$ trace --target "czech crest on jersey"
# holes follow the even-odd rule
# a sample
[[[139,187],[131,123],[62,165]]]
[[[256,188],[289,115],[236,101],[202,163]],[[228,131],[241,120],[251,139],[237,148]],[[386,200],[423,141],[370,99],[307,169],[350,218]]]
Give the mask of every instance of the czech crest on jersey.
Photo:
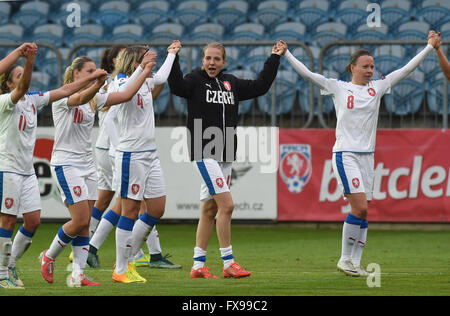
[[[300,193],[309,181],[312,173],[311,154],[311,147],[307,144],[286,144],[280,146],[280,174],[282,179],[286,184],[290,192],[295,193]]]

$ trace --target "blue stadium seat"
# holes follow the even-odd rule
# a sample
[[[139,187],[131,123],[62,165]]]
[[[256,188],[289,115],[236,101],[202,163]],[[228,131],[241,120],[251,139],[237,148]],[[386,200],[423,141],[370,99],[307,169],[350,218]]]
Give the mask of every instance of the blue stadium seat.
[[[365,0],[346,0],[341,3],[336,13],[337,20],[349,27],[348,31],[351,33],[353,30],[353,28],[365,23],[368,15],[366,9],[369,2]]]
[[[13,24],[6,24],[8,25],[4,25],[0,26],[0,42],[3,43],[18,43],[22,42],[23,37],[24,29],[21,25]]]
[[[237,26],[233,29],[232,34],[230,38],[232,41],[247,42],[251,42],[261,40],[263,40],[264,36],[264,26],[260,24],[256,23],[245,23]]]
[[[9,3],[5,2],[0,2],[0,25],[4,25],[8,23],[9,17],[11,11],[11,7]]]
[[[443,84],[448,84],[447,79],[442,72],[439,72],[431,82],[430,86],[434,88],[427,90],[427,101],[429,110],[433,113],[437,114],[442,115],[443,111]],[[448,100],[450,100],[450,88],[447,92],[448,94]]]
[[[347,27],[345,24],[334,22],[329,22],[317,26],[316,32],[313,36],[313,40],[318,47],[323,47],[327,44],[334,41],[344,40],[346,36],[347,32]]]
[[[164,113],[166,110],[169,102],[170,94],[170,90],[167,83],[164,87],[163,89],[159,95],[158,98],[153,101],[154,113],[155,115]]]
[[[324,69],[331,70],[337,73],[338,75],[336,78],[343,80],[349,79],[345,68],[349,63],[351,56],[354,52],[360,48],[356,46],[337,46],[330,48],[325,56],[324,54],[323,64],[324,62]]]
[[[58,61],[56,55],[52,50],[48,50],[46,54],[45,53],[45,58],[40,61],[39,64],[36,65],[39,71],[44,72],[50,75],[53,81],[57,82],[58,68],[57,69],[58,63]],[[67,60],[68,54],[70,50],[69,48],[59,48],[59,52],[61,53],[62,57],[62,75],[64,75],[66,64],[67,66]]]
[[[267,28],[271,28],[283,22],[287,21],[287,16],[288,2],[281,0],[268,0],[260,3],[259,4],[256,11],[252,16],[255,21],[263,25]]]
[[[328,20],[329,1],[323,0],[306,0],[300,2],[296,10],[295,14],[302,23],[307,26],[307,31],[310,31],[316,28],[317,25],[324,23]]]
[[[47,23],[48,16],[49,10],[49,4],[45,2],[39,1],[32,1],[30,2],[26,2],[22,4],[18,12],[13,15],[12,19],[14,23],[19,24],[26,29]]]
[[[275,27],[274,32],[269,36],[273,40],[277,40],[281,39],[287,42],[292,41],[298,41],[303,42],[307,41],[306,30],[305,25],[299,22],[286,22],[282,23]]]
[[[113,42],[120,43],[129,43],[140,42],[144,41],[143,34],[143,28],[141,25],[133,24],[124,24],[126,25],[121,25],[114,28],[112,34],[111,39]]]
[[[282,70],[277,72],[277,76],[275,80],[276,98],[276,114],[278,115],[287,113],[291,111],[296,95],[296,87],[298,80],[298,76],[296,72],[289,70]],[[270,115],[272,111],[272,90],[268,90],[270,91],[263,96],[258,97],[258,103],[260,110]]]
[[[225,66],[229,69],[233,69],[240,68],[244,67],[245,63],[245,61],[240,54],[240,49],[236,46],[227,46],[226,49],[226,54],[227,66]]]
[[[432,29],[438,28],[445,23],[450,21],[450,5],[449,1],[430,0],[426,0],[422,3],[422,7],[418,13],[423,19],[425,21],[431,25]]]
[[[103,26],[96,24],[87,24],[82,26],[79,28],[74,28],[72,36],[68,38],[65,42],[68,47],[72,47],[80,43],[87,42],[103,42]]]
[[[182,25],[175,23],[163,23],[153,28],[152,33],[150,38],[152,42],[165,42],[170,43],[174,40],[179,40],[181,39],[183,34],[184,28]]]
[[[193,28],[193,29],[189,38],[189,39],[193,41],[206,42],[218,42],[222,41],[223,36],[224,32],[224,28],[222,25],[214,23],[204,23],[206,24],[201,24]]]
[[[44,24],[46,25],[41,25],[35,28],[32,36],[32,40],[37,43],[41,42],[51,44],[57,46],[61,46],[64,32],[64,28],[60,25],[56,24]]]
[[[309,46],[307,47],[311,50],[313,57],[313,63],[311,66],[309,58],[304,49],[301,47],[294,48],[296,47],[289,48],[290,52],[299,60],[303,63],[312,71],[313,71],[317,70],[318,66],[318,60],[320,53],[320,48],[316,46]],[[285,66],[285,68],[289,69],[289,63],[283,58],[281,62],[281,64]]]
[[[61,5],[59,10],[55,12],[50,12],[49,17],[50,21],[54,22],[55,24],[59,24],[63,26],[67,25],[66,21],[69,15],[71,14],[72,10],[67,11],[67,9],[68,5],[73,4],[77,4],[80,6],[81,12],[81,24],[88,24],[90,19],[91,9],[91,5],[89,2],[83,1],[79,1],[75,2],[71,1],[67,1],[69,2],[66,2]]]
[[[129,14],[130,4],[125,1],[109,1],[102,4],[99,8],[96,13],[93,14],[93,19],[96,23],[100,24],[108,29],[124,24],[128,24],[130,19]]]
[[[353,34],[352,39],[357,40],[364,40],[368,41],[373,40],[385,40],[389,39],[390,35],[388,32],[388,27],[384,24],[383,24],[379,27],[373,27],[369,28],[366,24],[362,24],[362,25],[358,27],[355,33]]]
[[[183,73],[186,74],[196,68],[201,66],[201,55],[202,57],[201,49],[197,47],[191,47],[193,46],[189,47],[184,47],[178,52],[180,66]]]
[[[248,9],[248,4],[246,1],[236,0],[232,0],[226,1],[220,3],[217,7],[212,13],[213,22],[214,21],[222,25],[226,28],[226,31],[229,31],[235,26],[246,22],[247,15]]]
[[[233,70],[229,72],[240,79],[254,80],[257,78],[257,74],[252,71],[248,70],[246,70],[240,69],[242,70],[236,69],[238,70]],[[239,105],[238,114],[241,115],[248,113],[254,101],[253,99],[250,100],[240,101]]]
[[[399,25],[397,34],[395,34],[395,39],[400,40],[426,40],[428,35],[428,31],[430,30],[430,26],[428,23],[420,21],[410,21]]]
[[[51,90],[50,83],[51,83],[51,79],[50,75],[44,72],[41,72],[33,71],[32,75],[32,79],[30,85],[29,91],[46,91]]]
[[[271,54],[272,48],[271,46],[257,46],[255,47],[250,49],[250,51],[248,52],[245,64],[247,68],[256,73],[258,73],[263,69],[264,63]]]
[[[138,8],[138,9],[133,12],[132,16],[135,22],[144,26],[148,28],[153,28],[153,26],[158,24],[168,22],[168,16],[170,5],[170,3],[166,1],[147,1],[141,3]]]
[[[185,114],[183,115],[187,116],[187,102],[185,98],[182,98],[172,94],[172,99],[175,110],[180,114]]]
[[[430,85],[436,75],[441,72],[441,70],[438,59],[436,53],[431,53],[419,64],[418,69],[422,71],[425,75],[425,80],[426,88],[431,87]],[[417,55],[422,49],[423,51],[424,47],[423,47],[419,47],[416,52]]]
[[[375,64],[375,69],[377,69],[382,75],[386,76],[393,71],[402,67],[403,63],[406,53],[405,47],[398,45],[381,45],[376,48],[373,53],[374,60]]]
[[[450,38],[450,22],[447,22],[440,27],[441,35],[442,40]]]
[[[425,90],[424,83],[424,75],[421,71],[417,69],[407,77],[399,82],[391,89],[391,93],[385,95],[385,101],[388,112],[401,116],[416,113],[422,103]]]
[[[396,0],[392,1],[385,1],[381,4],[381,8],[382,12],[381,17],[382,22],[391,28],[394,29],[400,24],[408,21],[410,17],[411,4],[409,0]]]
[[[208,6],[207,1],[201,0],[192,0],[190,1],[184,1],[179,4],[176,9],[174,13],[174,20],[185,27],[187,32],[188,32],[195,26],[199,24],[207,22]]]

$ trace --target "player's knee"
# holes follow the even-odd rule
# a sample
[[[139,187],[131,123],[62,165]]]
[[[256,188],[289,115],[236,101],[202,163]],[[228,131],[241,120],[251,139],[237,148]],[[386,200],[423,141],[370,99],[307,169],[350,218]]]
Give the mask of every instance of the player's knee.
[[[39,219],[34,219],[30,221],[24,221],[24,225],[23,225],[26,230],[31,232],[35,232],[38,228],[40,225],[40,219],[38,218]]]
[[[366,219],[368,214],[368,209],[367,205],[361,205],[356,209],[352,210],[352,213],[359,218],[364,219]]]
[[[234,210],[234,203],[231,201],[225,204],[221,207],[221,212],[223,212],[223,213],[231,216],[231,215]]]

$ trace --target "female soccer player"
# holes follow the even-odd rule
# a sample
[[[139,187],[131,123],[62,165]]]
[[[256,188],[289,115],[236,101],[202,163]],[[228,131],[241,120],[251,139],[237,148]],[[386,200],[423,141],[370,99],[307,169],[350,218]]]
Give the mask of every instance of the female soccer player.
[[[116,149],[115,174],[118,186],[117,191],[122,200],[122,213],[118,221],[116,232],[116,265],[113,275],[113,280],[120,283],[141,282],[146,282],[129,264],[158,220],[164,214],[165,204],[165,186],[162,172],[156,150],[153,103],[151,90],[155,85],[159,85],[166,81],[171,69],[174,58],[179,49],[179,42],[175,41],[168,47],[168,55],[164,63],[155,75],[144,83],[132,100],[121,105],[117,110],[117,118],[119,129],[119,143]],[[119,92],[122,88],[121,85],[126,82],[127,78],[135,69],[141,56],[148,49],[144,47],[133,47],[128,49],[120,60],[113,75],[121,73],[126,75],[118,78]],[[147,204],[147,211],[135,222],[142,199]]]
[[[95,286],[100,284],[90,280],[83,274],[88,254],[90,213],[97,197],[97,181],[95,165],[92,153],[91,135],[96,109],[128,101],[135,94],[153,68],[156,55],[150,52],[144,56],[142,62],[143,70],[139,73],[134,74],[122,92],[108,93],[97,93],[104,83],[107,77],[106,70],[96,70],[96,64],[89,58],[84,56],[76,58],[66,70],[64,82],[69,83],[78,81],[92,73],[97,72],[102,73],[102,78],[84,90],[60,101],[53,103],[52,107],[55,126],[55,141],[52,154],[51,165],[53,166],[52,175],[57,182],[63,201],[67,206],[72,219],[60,228],[49,248],[41,253],[41,274],[47,282],[52,283],[55,259],[63,250],[68,243],[72,241],[73,261],[73,270],[68,279],[68,286]]]
[[[335,79],[329,79],[319,74],[311,72],[307,67],[293,56],[287,49],[287,45],[284,41],[280,41],[276,44],[285,52],[284,56],[297,72],[304,78],[319,86],[322,94],[331,95],[333,99],[337,117],[336,140],[333,150],[332,162],[335,175],[346,199],[350,202],[351,210],[346,219],[343,228],[341,257],[337,265],[338,270],[353,276],[367,276],[368,274],[360,265],[363,249],[366,243],[368,224],[367,218],[368,210],[368,205],[372,198],[374,171],[374,156],[376,131],[380,102],[383,95],[390,92],[391,88],[417,68],[438,43],[437,37],[428,39],[428,46],[403,67],[378,80],[372,80],[375,65],[373,58],[368,50],[359,50],[351,56],[350,63],[345,69],[353,76],[351,82],[346,82]]]
[[[88,264],[95,268],[100,266],[97,252],[109,234],[116,225],[121,213],[121,200],[118,196],[114,205],[102,218],[103,213],[109,205],[115,193],[115,187],[113,183],[115,148],[118,144],[118,139],[115,121],[117,111],[117,107],[98,111],[100,130],[95,149],[96,153],[97,170],[99,182],[99,198],[95,203],[92,214],[90,226],[90,232],[91,238],[89,248]],[[151,255],[146,255],[140,250],[134,261],[135,266],[146,266],[158,268],[179,269],[180,265],[174,264],[167,259],[167,255],[163,257],[158,233],[155,225],[148,237],[146,242]],[[114,71],[117,60],[126,49],[125,45],[120,44],[114,46],[106,51],[102,59],[102,69],[106,69],[111,75]],[[152,89],[152,97],[154,101],[157,98],[164,87],[164,83]],[[107,86],[108,91],[117,91],[116,80],[110,76],[109,84]],[[145,211],[145,203],[142,201],[140,215]]]
[[[0,77],[1,94],[0,101],[0,196],[2,213],[0,229],[0,282],[2,287],[23,287],[23,283],[17,275],[16,262],[24,253],[30,245],[34,234],[40,223],[40,213],[41,207],[39,186],[33,166],[33,155],[36,137],[37,117],[38,111],[48,104],[74,93],[99,76],[99,73],[93,74],[81,81],[45,93],[39,92],[27,92],[30,85],[34,61],[37,50],[36,44],[25,44],[20,47],[21,51],[18,55],[26,57],[25,68],[16,65],[11,67]],[[19,230],[14,239],[14,243],[10,242],[18,214],[23,214],[24,223]],[[18,58],[13,58],[8,61],[9,65]],[[8,279],[8,266],[11,277]],[[2,67],[6,64],[2,60]]]
[[[169,84],[171,92],[176,95],[188,99],[188,117],[187,126],[190,138],[188,145],[191,158],[196,164],[205,183],[201,188],[201,212],[196,235],[196,245],[194,249],[194,262],[191,272],[191,278],[216,278],[205,265],[207,247],[214,225],[214,221],[217,214],[216,229],[224,266],[223,271],[223,276],[237,278],[250,276],[251,273],[242,268],[234,259],[231,243],[231,219],[234,207],[233,200],[229,189],[232,167],[232,163],[235,159],[237,145],[235,132],[238,120],[238,109],[239,101],[255,98],[267,92],[276,76],[279,64],[281,52],[275,45],[272,49],[272,54],[266,61],[263,69],[256,80],[249,80],[239,79],[232,75],[223,73],[223,69],[226,65],[226,56],[225,47],[220,43],[210,43],[203,48],[202,68],[195,70],[183,77],[177,56],[169,78]],[[221,144],[208,151],[210,139],[203,139],[204,132],[208,129],[216,129],[223,133],[221,137],[216,136],[214,141]],[[227,135],[226,131],[232,129],[232,135]]]

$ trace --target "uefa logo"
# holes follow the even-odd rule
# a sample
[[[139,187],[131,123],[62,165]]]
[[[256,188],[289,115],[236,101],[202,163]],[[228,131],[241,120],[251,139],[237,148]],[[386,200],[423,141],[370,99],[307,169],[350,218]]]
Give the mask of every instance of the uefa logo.
[[[280,146],[280,175],[282,179],[286,184],[290,193],[300,193],[309,181],[312,173],[311,154],[311,149],[310,145],[304,144],[289,144]]]

